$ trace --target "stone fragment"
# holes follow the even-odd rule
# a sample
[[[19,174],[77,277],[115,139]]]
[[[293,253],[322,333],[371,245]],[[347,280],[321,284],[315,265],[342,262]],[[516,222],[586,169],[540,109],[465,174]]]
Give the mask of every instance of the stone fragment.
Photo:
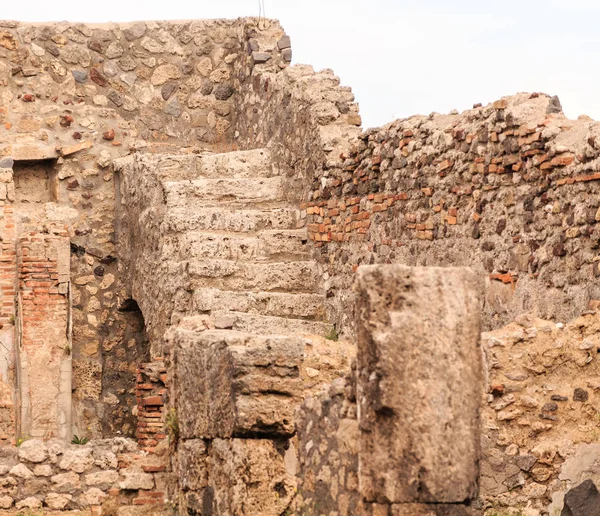
[[[260,64],[265,63],[271,59],[271,54],[264,52],[252,52],[252,57],[254,61],[255,64]]]
[[[140,38],[145,34],[147,26],[144,22],[136,23],[130,27],[123,30],[123,34],[128,41],[132,41]]]
[[[119,475],[117,471],[111,470],[107,470],[94,473],[87,474],[85,477],[85,481],[86,485],[98,487],[99,489],[106,490],[113,486],[119,479]]]
[[[3,157],[1,158],[0,159],[0,169],[12,169],[14,162],[13,158],[11,157]]]
[[[121,107],[123,104],[123,100],[121,96],[115,91],[113,90],[109,92],[107,96],[117,107]]]
[[[233,94],[234,90],[232,86],[228,84],[219,84],[214,90],[214,95],[217,100],[226,100],[230,98]]]
[[[153,73],[151,77],[151,83],[156,86],[164,84],[168,81],[178,79],[181,77],[181,73],[180,69],[176,66],[172,64],[163,64],[156,68]]]
[[[42,505],[42,501],[37,498],[33,497],[29,497],[16,503],[16,509],[41,509],[43,504]]]
[[[9,470],[10,475],[20,478],[25,479],[29,479],[34,476],[31,470],[24,465],[25,464],[20,463]]]
[[[286,49],[291,47],[291,40],[289,36],[285,35],[279,39],[277,43],[277,46],[279,50],[281,50]]]
[[[12,506],[14,502],[13,498],[7,495],[2,495],[4,496],[0,496],[0,508],[5,509],[10,509]]]
[[[294,432],[294,402],[300,394],[299,369],[303,359],[303,344],[300,338],[277,336],[269,337],[248,335],[231,331],[201,331],[178,329],[174,334],[175,399],[181,436],[186,439],[240,436],[245,435],[289,435]]]
[[[412,268],[400,265],[359,267],[357,274],[357,335],[358,339],[357,372],[357,398],[360,404],[360,430],[359,479],[362,497],[369,502],[385,500],[395,503],[463,503],[476,495],[477,489],[480,437],[479,405],[483,383],[479,337],[480,294],[475,274],[467,268]]]
[[[111,59],[115,59],[120,57],[124,54],[124,49],[122,45],[117,41],[113,41],[107,48],[105,53],[107,58]]]
[[[36,465],[34,468],[33,472],[35,476],[47,477],[51,476],[53,472],[51,466],[47,464],[42,464],[44,465]]]
[[[167,101],[173,94],[178,88],[177,84],[173,82],[166,82],[161,89],[161,93],[163,100]]]
[[[61,494],[52,492],[47,494],[44,500],[45,504],[52,510],[63,510],[69,503],[72,499],[72,495],[68,494]]]
[[[81,484],[78,474],[72,471],[68,471],[70,472],[55,475],[51,477],[51,483],[55,484],[54,489],[60,493],[71,493],[80,488]]]
[[[579,485],[573,488],[566,493],[564,501],[564,507],[560,516],[600,516],[600,494],[596,486],[593,481],[588,479]]]
[[[92,506],[101,505],[104,500],[109,496],[97,487],[93,487],[83,492],[79,497],[79,504],[85,507],[88,506]]]
[[[72,70],[71,72],[75,80],[79,83],[84,83],[86,82],[88,77],[88,73],[86,71],[80,70]]]
[[[14,50],[18,47],[18,43],[14,37],[11,33],[2,31],[0,34],[0,46],[5,48],[9,50]]]
[[[47,448],[44,442],[40,439],[29,439],[31,440],[26,440],[19,446],[18,455],[20,460],[36,463],[44,462],[48,455]]]
[[[134,470],[122,470],[121,473],[124,478],[119,484],[120,489],[127,490],[132,490],[145,489],[149,490],[154,488],[154,478],[152,474],[142,472]]]
[[[101,87],[105,87],[108,83],[108,81],[97,68],[92,68],[90,71],[90,79]]]
[[[91,56],[89,52],[86,48],[81,47],[77,45],[68,45],[61,51],[60,56],[63,61],[69,64],[79,65],[86,68],[90,65],[91,61]]]
[[[93,465],[94,461],[91,448],[87,446],[79,446],[78,448],[66,450],[62,458],[59,463],[59,467],[64,470],[70,470],[77,473],[82,473],[90,469]]]
[[[124,58],[119,61],[119,65],[122,70],[125,71],[131,71],[136,69],[138,64],[131,56],[125,56]],[[105,66],[105,72],[106,70],[106,64]],[[116,75],[116,71],[115,74],[113,75]]]

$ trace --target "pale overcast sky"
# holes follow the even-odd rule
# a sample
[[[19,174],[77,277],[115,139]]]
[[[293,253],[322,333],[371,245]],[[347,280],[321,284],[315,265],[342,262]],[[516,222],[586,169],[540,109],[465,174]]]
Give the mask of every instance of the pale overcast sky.
[[[382,125],[394,119],[418,113],[445,112],[470,108],[473,103],[493,101],[501,96],[523,91],[537,91],[559,95],[567,116],[575,118],[582,113],[600,120],[600,96],[596,89],[600,74],[596,67],[600,53],[600,2],[596,0],[503,0],[499,2],[479,0],[263,0],[267,17],[279,19],[292,39],[295,63],[311,63],[316,69],[332,68],[345,84],[352,87],[359,102],[365,127]],[[1,18],[27,21],[53,21],[60,20],[100,22],[163,19],[194,19],[259,15],[258,0],[106,0],[91,2],[76,0],[38,0],[16,1],[2,0]]]

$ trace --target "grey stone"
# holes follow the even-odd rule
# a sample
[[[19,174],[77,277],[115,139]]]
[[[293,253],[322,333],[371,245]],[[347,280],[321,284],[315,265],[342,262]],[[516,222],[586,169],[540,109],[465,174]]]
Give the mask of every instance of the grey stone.
[[[140,23],[136,23],[131,27],[123,30],[123,34],[128,41],[132,41],[141,38],[145,33],[147,28],[145,23],[141,22]]]
[[[519,455],[514,457],[514,462],[521,470],[526,471],[530,471],[533,466],[537,461],[536,457],[532,455]]]
[[[254,61],[255,64],[260,64],[265,63],[271,59],[272,58],[271,54],[264,52],[252,52],[252,57]]]
[[[207,79],[202,82],[200,89],[200,92],[204,95],[209,95],[213,92],[214,84],[209,80]]]
[[[560,516],[600,516],[600,494],[596,486],[592,480],[586,480],[581,484],[573,488],[566,493],[564,503],[564,507]]]
[[[55,57],[57,57],[61,54],[59,47],[54,43],[50,41],[49,41],[45,43],[45,48],[48,53]]]
[[[176,96],[173,100],[168,103],[165,107],[165,113],[174,117],[177,118],[181,115],[182,111],[182,108]]]
[[[78,70],[72,70],[71,72],[75,80],[76,81],[80,83],[84,83],[87,81],[88,75],[86,71]]]
[[[12,169],[14,164],[14,161],[12,157],[2,157],[4,158],[0,158],[0,169]]]
[[[359,484],[365,501],[374,502],[385,500],[394,503],[462,503],[476,495],[480,454],[480,426],[479,413],[483,381],[480,345],[480,297],[476,275],[468,268],[412,268],[400,265],[360,266],[355,286],[357,293],[357,396],[360,418]]]
[[[167,83],[163,85],[161,89],[161,93],[163,100],[167,101],[173,94],[178,88],[178,87],[177,83],[173,82],[167,82]]]
[[[109,61],[103,64],[103,71],[105,75],[109,77],[113,77],[117,75],[119,72],[119,68],[116,63],[112,61]]]
[[[277,46],[279,50],[282,50],[287,49],[291,47],[291,40],[289,36],[285,35],[277,42]]]
[[[124,71],[131,71],[138,67],[136,66],[138,65],[137,61],[130,56],[125,56],[124,58],[119,61],[119,67]]]
[[[121,96],[116,91],[112,90],[112,91],[108,93],[107,97],[118,107],[121,107],[123,104],[123,100]]]
[[[285,48],[282,52],[282,57],[284,61],[289,63],[290,62],[292,61],[292,49],[290,48],[286,49]]]
[[[225,84],[219,84],[214,90],[214,95],[217,100],[226,100],[230,98],[234,93],[234,89],[231,85]]]

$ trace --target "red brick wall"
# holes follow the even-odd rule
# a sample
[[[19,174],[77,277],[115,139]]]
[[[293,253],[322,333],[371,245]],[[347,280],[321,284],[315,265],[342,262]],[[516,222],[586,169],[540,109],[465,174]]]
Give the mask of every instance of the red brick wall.
[[[166,401],[167,385],[167,377],[165,364],[161,359],[150,363],[141,364],[138,370],[136,392],[138,414],[137,435],[139,446],[147,451],[154,451],[159,443],[166,438],[164,405]]]

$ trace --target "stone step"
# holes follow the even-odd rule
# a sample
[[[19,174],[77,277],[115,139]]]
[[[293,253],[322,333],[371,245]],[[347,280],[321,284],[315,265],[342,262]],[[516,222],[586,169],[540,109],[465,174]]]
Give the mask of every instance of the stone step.
[[[297,260],[305,258],[309,254],[308,237],[306,230],[265,230],[252,235],[236,233],[225,233],[194,231],[166,238],[162,253],[169,256],[179,256],[184,259],[195,258],[214,258],[236,260],[272,260],[277,258],[279,262],[284,259]]]
[[[209,179],[203,178],[190,181],[168,181],[163,183],[166,199],[167,209],[184,206],[190,209],[199,206],[234,206],[261,205],[271,208],[281,207],[285,199],[282,177],[272,177],[270,178],[227,178]]]
[[[205,312],[219,310],[224,310],[282,317],[289,317],[311,319],[323,319],[325,315],[325,296],[318,294],[292,294],[277,292],[244,292],[228,291],[212,288],[203,288],[193,292],[192,309],[194,313]]]
[[[189,288],[194,289],[209,287],[226,290],[249,291],[256,290],[267,291],[315,293],[318,282],[318,268],[316,263],[312,261],[270,262],[245,262],[229,260],[208,259],[204,260],[192,260],[189,264],[188,271],[190,283]]]
[[[253,232],[270,229],[292,229],[296,227],[297,210],[290,208],[280,208],[268,210],[253,209],[249,210],[210,207],[206,208],[193,208],[181,206],[183,207],[169,209],[166,213],[162,228],[166,232],[179,232],[199,230],[204,230],[234,232]]]
[[[226,178],[245,178],[272,177],[278,175],[277,169],[273,166],[270,154],[267,149],[257,149],[241,151],[236,151],[219,154],[207,154],[200,156],[197,171],[199,177],[215,178],[219,177]]]
[[[324,322],[299,319],[270,316],[222,310],[218,310],[211,313],[211,317],[213,320],[217,329],[229,329],[252,334],[263,335],[267,334],[272,335],[291,335],[295,336],[308,335],[317,335],[324,336],[331,330],[332,325]]]
[[[290,336],[254,335],[225,330],[196,331],[195,327],[203,327],[203,320],[196,322],[193,317],[182,320],[170,337],[173,348],[173,379],[174,401],[178,413],[181,436],[186,439],[201,438],[206,439],[264,435],[291,435],[294,431],[294,415],[296,407],[302,397],[302,383],[300,372],[304,354],[304,345],[302,339]]]

